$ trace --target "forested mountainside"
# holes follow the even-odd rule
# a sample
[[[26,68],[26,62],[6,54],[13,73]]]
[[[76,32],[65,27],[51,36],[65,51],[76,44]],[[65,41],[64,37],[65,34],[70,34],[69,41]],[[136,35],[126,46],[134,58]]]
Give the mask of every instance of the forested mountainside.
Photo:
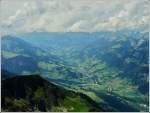
[[[37,47],[36,47],[29,43],[21,39],[11,36],[6,36],[2,37],[2,69],[5,70],[9,71],[9,72],[22,75],[27,74],[39,73],[50,72],[54,74],[52,75],[63,74],[63,76],[64,77],[69,78],[70,76],[75,77],[77,77],[77,74],[79,75],[79,74],[73,71],[70,67],[65,66],[66,63],[62,60],[58,58],[58,57],[47,52]],[[66,73],[64,74],[62,73]]]
[[[83,94],[65,89],[59,86],[49,82],[45,80],[38,75],[29,75],[27,76],[17,76],[3,80],[2,81],[2,111],[7,111],[16,112],[20,111],[24,112],[40,111],[46,112],[47,111],[56,111],[54,112],[61,111],[63,112],[66,111],[105,111],[97,105],[94,101],[87,96]],[[7,76],[7,74],[6,74],[2,76]]]
[[[23,39],[43,49],[44,50],[48,50],[49,48],[53,48],[53,51],[49,51],[52,53],[58,56],[72,64],[74,68],[79,67],[78,66],[90,61],[90,59],[97,60],[99,62],[103,61],[102,62],[109,66],[110,68],[114,68],[119,70],[122,75],[122,77],[126,77],[132,80],[132,82],[139,86],[139,90],[143,93],[147,93],[148,91],[148,74],[149,70],[148,63],[149,46],[148,39],[149,35],[148,32],[144,33],[127,31],[129,32],[119,31],[121,32],[104,32],[86,33],[82,32],[76,33],[52,33],[38,32],[34,32],[27,34],[23,34],[21,35]],[[86,67],[87,66],[91,64],[86,64],[85,69]],[[86,70],[89,71],[91,70]]]
[[[15,36],[6,36],[2,37],[2,69],[7,71],[13,73],[21,75],[29,74],[40,73],[43,78],[49,81],[60,85],[65,88],[79,92],[87,95],[105,110],[118,111],[148,111],[149,101],[148,103],[149,93],[149,78],[148,74],[149,72],[148,57],[149,51],[148,34],[147,32],[143,33],[132,31],[122,31],[118,32],[97,32],[89,33],[79,32],[75,33],[71,32],[65,33],[58,33],[36,32],[27,33],[23,34],[19,34]]]

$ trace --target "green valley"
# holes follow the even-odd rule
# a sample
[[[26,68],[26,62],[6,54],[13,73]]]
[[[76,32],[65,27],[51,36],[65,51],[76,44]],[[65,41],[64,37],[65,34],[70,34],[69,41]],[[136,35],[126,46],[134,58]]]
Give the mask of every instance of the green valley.
[[[149,70],[148,61],[148,33],[130,32],[102,32],[86,33],[82,32],[76,33],[57,33],[35,32],[24,34],[18,34],[17,37],[13,36],[8,36],[2,37],[2,69],[9,73],[14,73],[13,77],[10,75],[6,77],[4,75],[3,77],[5,81],[5,78],[12,78],[16,75],[18,77],[25,75],[38,74],[44,79],[49,82],[62,87],[67,90],[71,91],[85,95],[93,101],[92,105],[96,103],[96,105],[100,107],[102,111],[127,111],[131,112],[136,111],[148,111],[149,101],[148,102],[149,94],[149,80],[148,74]],[[71,98],[68,95],[63,101],[59,100],[57,103],[64,106],[54,106],[47,111],[91,111],[79,96]],[[40,88],[37,90],[39,94],[34,96],[39,97],[37,96],[43,95],[46,89]],[[23,99],[15,104],[22,103],[29,104],[29,102]],[[28,111],[33,111],[30,107]],[[46,97],[46,100],[50,98],[51,97]],[[98,109],[94,109],[95,111],[99,111]]]

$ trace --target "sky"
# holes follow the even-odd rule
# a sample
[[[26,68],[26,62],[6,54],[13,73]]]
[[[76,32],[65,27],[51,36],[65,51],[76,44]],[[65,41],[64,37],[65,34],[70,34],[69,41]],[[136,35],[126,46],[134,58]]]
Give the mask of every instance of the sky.
[[[91,32],[108,31],[131,30],[147,30],[149,21],[149,0],[0,0],[0,30],[1,34],[5,34],[31,32],[35,31],[54,32]]]

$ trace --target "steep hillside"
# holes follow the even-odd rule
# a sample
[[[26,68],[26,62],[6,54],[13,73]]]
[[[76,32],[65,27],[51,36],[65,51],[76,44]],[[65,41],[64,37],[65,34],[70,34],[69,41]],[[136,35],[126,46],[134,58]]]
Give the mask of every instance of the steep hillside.
[[[148,52],[149,54],[148,46],[149,48],[148,39],[148,33],[142,33],[134,31],[121,31],[117,32],[102,32],[86,33],[82,32],[76,33],[71,32],[69,33],[54,33],[38,32],[34,32],[26,34],[20,34],[20,35],[23,39],[36,46],[48,52],[52,50],[48,48],[53,48],[53,53],[69,63],[71,67],[81,74],[79,74],[85,76],[85,80],[86,79],[88,75],[94,79],[90,79],[90,81],[94,82],[96,78],[100,79],[101,72],[101,68],[100,66],[106,65],[106,67],[110,70],[114,70],[114,73],[118,74],[120,77],[131,80],[133,84],[138,85],[138,88],[141,93],[148,93],[148,83],[149,85],[148,76],[149,71],[148,62]],[[103,71],[105,72],[105,68]],[[29,38],[24,38],[27,37]]]
[[[19,38],[11,36],[6,36],[2,37],[2,69],[6,70],[10,72],[22,75],[24,74],[43,73],[53,73],[53,75],[60,77],[62,76],[68,78],[71,76],[73,77],[77,77],[77,74],[72,70],[68,67],[64,65],[68,63],[66,63],[62,60],[56,56],[51,54],[48,52],[46,52],[38,47],[36,47],[29,43]],[[58,76],[60,75],[61,73],[61,76]]]
[[[119,37],[115,37],[113,40],[111,37],[107,38],[98,39],[96,42],[92,43],[79,52],[78,56],[79,62],[84,61],[83,65],[84,64],[86,64],[81,66],[85,66],[84,68],[86,68],[87,65],[88,67],[89,69],[86,71],[90,72],[95,66],[95,71],[94,71],[90,74],[93,74],[99,72],[99,75],[101,72],[98,66],[102,64],[107,65],[108,68],[111,69],[116,70],[115,74],[119,72],[120,77],[129,79],[133,81],[131,82],[139,86],[138,87],[138,88],[141,93],[148,93],[149,90],[148,85],[148,78],[149,68],[148,64],[149,60],[148,57],[149,51],[148,46],[149,48],[148,39],[148,33],[142,34],[140,34],[136,33],[139,35],[123,35]],[[90,64],[92,63],[93,63],[94,67]],[[97,63],[100,62],[102,63]],[[91,66],[92,68],[89,67]]]
[[[37,75],[31,75],[27,76],[19,76],[11,78],[4,80],[2,80],[2,111],[25,111],[23,112],[28,111],[82,111],[86,112],[87,111],[103,111],[103,110],[99,108],[97,104],[88,97],[83,94],[67,90],[61,87],[48,82]]]

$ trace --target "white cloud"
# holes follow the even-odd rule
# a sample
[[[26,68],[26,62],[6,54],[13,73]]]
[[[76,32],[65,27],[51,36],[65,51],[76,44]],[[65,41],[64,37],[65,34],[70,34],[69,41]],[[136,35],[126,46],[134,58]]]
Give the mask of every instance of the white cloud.
[[[28,32],[37,31],[60,32],[71,31],[75,32],[80,31],[85,31],[90,32],[97,31],[101,31],[101,30],[105,31],[109,30],[113,31],[125,29],[134,29],[142,27],[143,28],[148,25],[148,16],[149,12],[148,10],[149,0],[93,0],[76,0],[78,1],[70,0],[15,0],[2,0],[1,7],[2,11],[1,15],[0,30],[4,33]]]
[[[128,16],[129,14],[129,12],[124,10],[122,10],[118,15],[119,18]]]
[[[80,21],[75,22],[72,26],[67,29],[67,31],[73,31],[74,32],[83,31],[83,32],[88,30],[87,26],[88,27],[89,27],[88,22],[84,20],[80,20]]]

